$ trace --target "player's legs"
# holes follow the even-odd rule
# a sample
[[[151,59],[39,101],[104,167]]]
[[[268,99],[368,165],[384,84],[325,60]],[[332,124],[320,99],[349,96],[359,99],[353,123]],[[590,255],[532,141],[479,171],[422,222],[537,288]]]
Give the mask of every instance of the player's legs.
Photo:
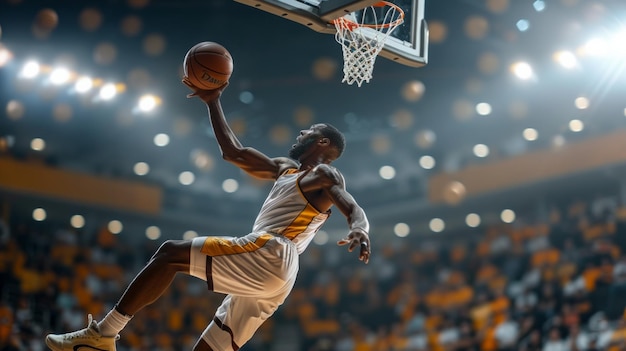
[[[228,294],[216,312],[215,317],[202,335],[196,346],[200,347],[204,343],[214,350],[227,351],[236,350],[245,344],[254,334],[264,321],[268,319],[284,301],[290,292],[295,282],[298,269],[298,255],[294,244],[286,238],[272,236],[270,240],[264,241],[265,236],[253,234],[242,238],[195,238],[192,245],[190,274],[207,281],[210,290]],[[206,252],[214,253],[220,250],[226,253],[210,257]],[[241,248],[251,248],[248,252]]]
[[[93,320],[89,314],[88,327],[71,333],[63,334],[51,334],[46,337],[46,343],[53,351],[80,351],[82,347],[86,350],[115,351],[115,341],[119,338],[118,334],[135,313],[158,299],[171,283],[178,272],[189,274],[191,241],[174,241],[170,240],[163,243],[140,273],[132,281],[114,309],[99,323]]]
[[[191,241],[185,240],[169,240],[164,242],[152,257],[148,263],[134,279],[123,294],[116,307],[119,312],[131,316],[146,306],[156,301],[166,290],[178,272],[189,274]]]
[[[263,297],[247,297],[230,295],[226,296],[224,300],[216,312],[214,319],[205,330],[200,338],[199,342],[203,341],[215,350],[232,351],[236,351],[251,339],[260,326],[269,318],[270,318],[287,297],[292,289],[295,279],[294,275],[294,279],[289,282],[280,290],[267,295]]]

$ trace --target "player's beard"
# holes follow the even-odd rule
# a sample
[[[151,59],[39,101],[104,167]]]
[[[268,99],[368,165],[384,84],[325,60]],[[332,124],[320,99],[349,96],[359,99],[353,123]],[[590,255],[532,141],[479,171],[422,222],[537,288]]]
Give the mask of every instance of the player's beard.
[[[315,140],[316,139],[312,138],[311,139],[305,140],[303,142],[295,144],[289,151],[289,157],[295,160],[299,161],[299,159],[310,147],[315,141]]]

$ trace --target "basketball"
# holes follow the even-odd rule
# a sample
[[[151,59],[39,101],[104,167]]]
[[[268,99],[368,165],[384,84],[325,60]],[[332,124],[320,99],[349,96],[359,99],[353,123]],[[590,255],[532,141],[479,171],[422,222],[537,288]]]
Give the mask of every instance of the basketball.
[[[184,74],[188,79],[192,85],[199,89],[208,90],[216,89],[224,85],[230,79],[233,69],[233,62],[232,57],[226,48],[219,44],[214,42],[202,42],[193,46],[185,55],[183,66]]]

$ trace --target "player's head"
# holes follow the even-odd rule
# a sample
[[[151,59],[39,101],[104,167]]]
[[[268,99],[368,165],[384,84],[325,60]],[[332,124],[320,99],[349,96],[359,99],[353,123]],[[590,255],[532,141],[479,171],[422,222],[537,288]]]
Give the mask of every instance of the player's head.
[[[345,137],[338,129],[331,125],[326,123],[312,125],[308,130],[302,130],[296,139],[297,143],[293,145],[289,152],[289,156],[293,159],[300,160],[314,154],[323,156],[324,160],[331,162],[341,156],[345,147]]]

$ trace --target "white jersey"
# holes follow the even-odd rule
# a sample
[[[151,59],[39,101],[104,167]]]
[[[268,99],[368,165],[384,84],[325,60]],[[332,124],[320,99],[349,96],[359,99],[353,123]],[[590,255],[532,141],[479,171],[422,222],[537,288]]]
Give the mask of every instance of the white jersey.
[[[289,169],[282,175],[278,177],[261,208],[253,226],[253,232],[261,233],[264,232],[281,235],[292,241],[295,245],[299,255],[303,252],[309,244],[316,233],[326,221],[330,214],[330,211],[323,213],[318,210],[310,204],[303,194],[298,183],[298,179],[305,173],[299,172],[295,169]]]

